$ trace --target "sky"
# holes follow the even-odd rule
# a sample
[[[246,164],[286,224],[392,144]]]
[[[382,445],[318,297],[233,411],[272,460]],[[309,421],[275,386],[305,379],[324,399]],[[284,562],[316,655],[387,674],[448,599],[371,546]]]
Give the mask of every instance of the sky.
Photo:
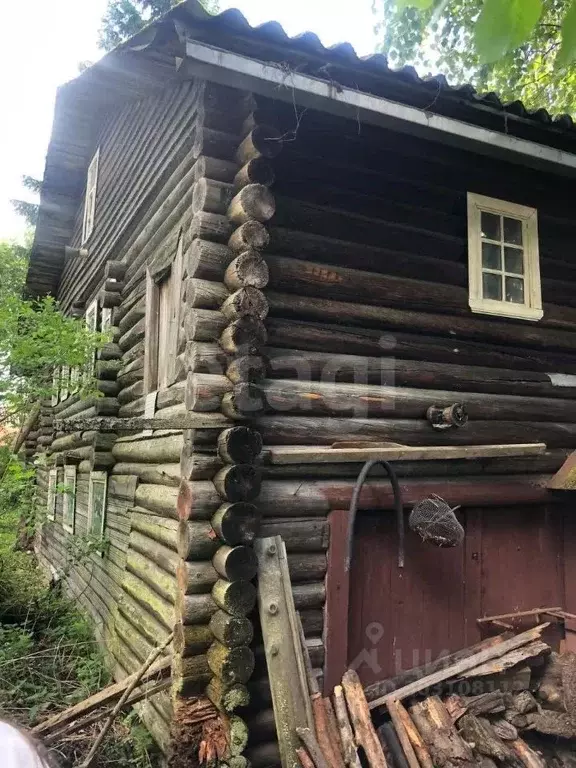
[[[14,198],[31,199],[21,185],[22,174],[41,178],[51,129],[54,98],[57,86],[77,76],[79,62],[97,60],[102,53],[97,46],[98,29],[107,0],[18,0],[2,8],[3,35],[0,50],[0,103],[3,107],[0,122],[0,239],[21,239],[26,224],[13,211],[10,200]],[[221,1],[220,8],[239,7],[252,25],[273,19],[279,21],[291,36],[307,30],[315,31],[325,45],[349,41],[360,55],[372,52],[376,44],[374,29],[377,18],[372,11],[372,0],[237,0],[233,2]]]

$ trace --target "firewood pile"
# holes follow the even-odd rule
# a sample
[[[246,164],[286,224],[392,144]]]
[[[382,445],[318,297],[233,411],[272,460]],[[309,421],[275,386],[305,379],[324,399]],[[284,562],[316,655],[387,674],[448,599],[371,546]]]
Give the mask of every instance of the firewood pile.
[[[493,768],[500,766],[515,768],[576,767],[576,653],[556,653],[540,638],[546,623],[517,635],[505,634],[490,638],[427,666],[401,673],[396,678],[363,688],[355,671],[348,670],[330,698],[321,699],[316,685],[309,679],[315,729],[298,729],[303,744],[297,752],[302,768],[360,768],[363,764],[373,768]]]

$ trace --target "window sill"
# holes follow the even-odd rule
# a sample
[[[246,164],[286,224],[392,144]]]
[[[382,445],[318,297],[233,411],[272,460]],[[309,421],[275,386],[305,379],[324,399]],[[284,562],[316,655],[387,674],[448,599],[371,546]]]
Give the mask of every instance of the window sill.
[[[543,310],[538,308],[530,307],[523,305],[515,305],[511,303],[476,299],[470,299],[469,304],[470,308],[473,313],[487,314],[489,315],[517,319],[522,319],[532,321],[539,321],[543,316]]]

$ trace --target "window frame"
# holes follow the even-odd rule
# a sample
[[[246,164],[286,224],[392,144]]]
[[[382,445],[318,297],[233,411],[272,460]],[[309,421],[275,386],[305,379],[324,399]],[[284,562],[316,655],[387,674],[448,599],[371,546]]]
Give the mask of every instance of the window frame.
[[[154,262],[147,268],[146,275],[144,388],[145,395],[170,386],[176,381],[176,358],[178,351],[178,338],[181,314],[183,275],[183,258],[182,235],[180,235],[176,249],[169,260],[161,259]]]
[[[468,216],[468,258],[469,280],[469,305],[472,312],[525,320],[538,321],[543,317],[539,260],[538,217],[537,209],[502,200],[468,192],[467,196]],[[524,304],[484,298],[482,292],[482,253],[481,212],[513,218],[522,221],[524,272]]]
[[[68,489],[63,492],[62,523],[64,530],[74,535],[75,529],[76,503],[77,467],[75,464],[68,464],[64,466],[64,474],[63,483]],[[72,487],[72,491],[68,490],[69,487]],[[70,504],[72,507],[70,511]]]
[[[57,498],[58,494],[57,490],[58,480],[58,468],[49,469],[48,479],[47,500],[47,520],[54,522],[56,517]]]
[[[86,181],[86,188],[84,202],[84,210],[81,245],[83,245],[88,241],[94,230],[97,197],[99,166],[100,148],[98,147],[88,167]]]
[[[88,509],[88,535],[97,535],[103,539],[106,523],[107,496],[108,488],[108,476],[107,472],[101,471],[93,471],[90,473],[89,486]],[[102,519],[99,533],[94,531],[94,485],[97,483],[103,483],[104,487],[104,508],[102,512]],[[103,550],[98,550],[99,554],[103,554]]]

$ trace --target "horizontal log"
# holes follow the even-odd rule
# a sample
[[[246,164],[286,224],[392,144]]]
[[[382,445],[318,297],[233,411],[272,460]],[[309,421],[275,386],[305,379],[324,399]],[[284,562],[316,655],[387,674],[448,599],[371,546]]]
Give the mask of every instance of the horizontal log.
[[[143,316],[142,318],[126,331],[126,333],[119,339],[118,343],[122,352],[126,352],[131,348],[144,339],[145,335],[145,320]]]
[[[205,309],[188,309],[185,314],[184,319],[184,332],[186,341],[191,342],[195,341],[210,342],[218,341],[226,327],[228,322],[220,311]]]
[[[177,510],[178,490],[174,488],[163,485],[155,485],[143,483],[139,483],[136,489],[135,496],[135,505],[143,507],[161,516],[177,519]]]
[[[207,652],[207,657],[210,668],[214,675],[220,679],[226,684],[231,685],[237,683],[246,683],[251,676],[254,670],[254,656],[252,650],[246,646],[237,646],[232,648],[228,648],[215,640]]]
[[[178,587],[185,595],[209,593],[214,585],[218,578],[218,574],[211,562],[188,562],[181,559],[177,569],[177,575]]]
[[[156,464],[138,463],[120,462],[113,465],[111,472],[115,475],[132,475],[138,477],[142,483],[165,485],[175,487],[179,486],[181,478],[180,467],[180,463],[154,465]]]
[[[334,382],[357,382],[387,386],[410,387],[459,391],[569,398],[576,396],[576,377],[533,371],[519,371],[478,366],[436,363],[417,360],[404,360],[393,357],[371,357],[363,355],[341,354],[335,355],[328,352],[269,348],[264,350],[267,376],[271,378],[297,378],[301,381],[310,379]]]
[[[192,204],[192,209],[193,213],[204,211],[220,214],[225,214],[233,195],[233,188],[232,184],[207,178],[200,178],[194,185]]]
[[[133,507],[128,511],[130,524],[131,528],[159,542],[174,551],[178,551],[178,541],[179,523],[175,520],[148,513],[145,509],[138,507]]]
[[[216,454],[206,453],[191,453],[187,448],[182,450],[179,467],[179,480],[207,480],[212,478],[222,467],[223,462]]]
[[[192,656],[204,654],[210,646],[213,641],[213,635],[210,629],[209,625],[184,625],[177,621],[174,627],[174,636],[173,643],[174,653],[183,656]]]
[[[178,552],[181,558],[192,561],[201,560],[210,560],[221,544],[217,539],[210,523],[206,522],[198,522],[180,521],[178,531],[178,537],[177,542]]]
[[[227,216],[208,212],[198,212],[194,214],[189,230],[189,236],[191,239],[198,238],[224,243],[228,240],[232,232],[233,225]],[[193,274],[188,272],[189,276]]]
[[[253,629],[252,622],[244,616],[233,616],[221,610],[217,610],[211,617],[209,627],[215,638],[226,647],[234,647],[251,644],[253,637]]]
[[[282,148],[282,138],[278,130],[269,125],[256,125],[243,140],[237,150],[236,155],[236,159],[242,166],[254,158],[262,157],[270,159],[276,157],[280,152]]]
[[[235,463],[252,464],[262,450],[262,439],[260,435],[257,431],[245,426],[237,426],[223,430],[218,437],[218,452],[222,460],[227,463]]]
[[[118,462],[140,462],[157,464],[174,463],[179,460],[183,442],[182,434],[173,434],[169,435],[154,435],[130,439],[123,439],[116,442],[112,449],[113,454]]]
[[[417,446],[438,444],[438,431],[433,429],[426,420],[401,420],[351,417],[347,419],[298,416],[265,416],[255,419],[254,424],[261,432],[265,442],[281,445],[328,445],[342,441],[388,441]],[[549,448],[576,448],[576,426],[572,423],[492,421],[469,421],[464,428],[444,430],[442,434],[442,443],[448,445],[483,445],[545,442]]]
[[[229,296],[230,292],[222,282],[218,282],[196,278],[186,278],[184,300],[186,305],[193,308],[208,309],[219,309],[223,303]]]
[[[249,582],[240,580],[232,582],[223,579],[219,579],[215,584],[212,590],[212,597],[218,608],[235,616],[244,616],[250,613],[254,609],[256,598],[256,588]]]
[[[218,709],[226,714],[230,714],[242,707],[246,707],[250,703],[250,698],[248,690],[245,685],[239,683],[231,684],[227,684],[217,677],[213,677],[210,681],[205,691],[206,695],[214,705]]]
[[[242,544],[251,544],[258,533],[260,525],[260,514],[258,508],[252,504],[243,502],[223,503],[215,513],[211,521],[212,528],[224,542],[231,546]]]
[[[232,233],[228,241],[228,247],[235,253],[241,253],[248,249],[262,250],[265,249],[269,242],[269,236],[268,232],[262,223],[255,220],[251,220],[243,224]]]
[[[251,220],[262,222],[268,221],[275,214],[275,202],[274,197],[268,188],[263,185],[257,184],[251,184],[242,188],[235,196],[230,203],[227,214],[230,221],[238,225],[243,224]]]
[[[275,179],[274,169],[267,159],[259,155],[248,161],[236,174],[233,181],[233,187],[237,190],[249,184],[260,184],[268,187],[272,185]]]
[[[146,610],[167,628],[171,630],[173,626],[175,617],[174,607],[171,603],[156,592],[145,582],[138,576],[126,570],[124,576],[122,586],[125,591],[132,597]]]
[[[405,507],[413,505],[432,494],[440,495],[452,506],[512,506],[520,504],[541,504],[554,502],[554,498],[546,489],[548,475],[457,477],[434,479],[399,479]],[[301,517],[304,508],[307,516],[325,515],[332,509],[349,509],[355,478],[344,480],[289,480],[282,481],[268,480],[263,482],[258,505],[265,519],[273,517]],[[364,486],[359,499],[360,509],[393,509],[393,495],[388,481],[378,480],[368,480]]]
[[[221,499],[213,483],[209,481],[190,481],[182,480],[177,495],[177,515],[180,520],[208,520],[221,504]]]
[[[186,595],[179,591],[176,598],[176,614],[183,625],[197,625],[209,622],[211,615],[217,610],[217,606],[210,594]]]
[[[243,317],[228,324],[220,335],[219,342],[223,349],[230,354],[253,354],[259,350],[267,341],[267,330],[263,323],[259,320],[247,317]]]
[[[326,555],[319,553],[315,554],[296,552],[288,553],[288,563],[293,589],[294,598],[298,608],[313,607],[312,605],[306,605],[306,590],[302,596],[302,600],[298,602],[297,597],[296,586],[304,582],[316,582],[322,585],[327,571],[327,562]]]
[[[255,499],[258,495],[260,489],[261,481],[259,470],[252,465],[246,464],[236,464],[223,467],[214,478],[213,483],[221,498],[226,501],[235,502],[246,502]]]
[[[270,317],[265,321],[269,346],[339,353],[345,348],[350,354],[388,357],[391,355],[403,359],[474,365],[509,369],[548,372],[576,373],[576,366],[570,356],[538,349],[524,349],[517,346],[509,347],[460,339],[456,345],[453,340],[439,336],[425,336],[396,331],[392,334],[371,328],[275,319]]]
[[[289,553],[298,552],[319,552],[327,550],[330,536],[328,521],[321,519],[281,520],[266,518],[260,525],[259,536],[264,538],[281,535]]]
[[[212,565],[219,576],[223,579],[227,579],[231,581],[242,579],[250,581],[256,576],[257,568],[257,561],[253,548],[243,545],[231,547],[227,545],[222,545],[213,556],[212,561]]]
[[[200,279],[221,284],[227,267],[234,258],[234,254],[230,248],[222,244],[198,238],[193,241],[184,258],[185,270],[189,279]]]
[[[217,413],[197,414],[187,412],[184,403],[159,409],[153,418],[137,417],[116,418],[96,417],[63,419],[58,422],[58,426],[64,429],[98,430],[112,432],[119,430],[132,431],[138,431],[150,429],[163,430],[181,430],[192,429],[200,431],[216,429],[231,426],[230,421],[222,415]]]
[[[188,410],[198,412],[212,412],[220,410],[223,396],[227,392],[233,389],[232,383],[226,376],[220,375],[196,373],[188,373],[186,385],[185,403]]]
[[[203,342],[188,342],[185,346],[184,351],[178,356],[177,365],[182,366],[185,372],[202,373],[217,375],[225,374],[228,359],[227,356],[219,344]]]
[[[118,329],[123,336],[140,321],[145,317],[146,309],[145,297],[141,297],[133,307],[126,312],[118,322]],[[121,351],[125,351],[121,345],[120,347]]]
[[[211,676],[206,655],[186,655],[174,654],[172,668],[172,675],[173,681],[172,694],[176,696],[189,697],[195,697],[200,695]]]
[[[338,267],[283,257],[266,255],[270,273],[270,287],[300,296],[308,295],[345,301],[353,301],[361,297],[363,302],[377,306],[402,307],[408,306],[424,311],[451,313],[466,316],[470,315],[468,290],[464,287],[436,284],[432,293],[428,282],[397,277],[342,267]],[[576,310],[548,304],[544,306],[544,316],[538,325],[571,330],[576,329]],[[527,338],[538,339],[542,328],[531,324],[522,326],[518,324],[517,328],[524,327]],[[480,318],[478,324],[484,321]],[[510,324],[511,329],[516,324]]]
[[[171,548],[166,546],[162,543],[157,541],[155,537],[151,537],[136,530],[131,530],[129,540],[129,547],[166,572],[175,576],[177,567],[180,561],[177,553]]]
[[[256,318],[260,320],[264,320],[268,314],[269,308],[268,303],[264,295],[259,289],[249,286],[240,288],[230,295],[228,297],[221,306],[221,311],[225,318],[230,322],[234,321],[244,316]]]
[[[204,177],[221,181],[232,182],[237,169],[236,163],[204,155],[200,155],[197,160],[194,167],[195,171],[195,178],[200,179]]]
[[[258,251],[251,249],[242,252],[231,261],[227,267],[224,276],[224,282],[227,288],[233,291],[245,287],[254,287],[260,289],[267,287],[269,279],[269,272],[267,264]]]
[[[170,574],[146,556],[141,554],[130,548],[127,553],[126,564],[126,569],[140,579],[142,583],[146,584],[148,588],[169,602],[174,602],[177,590],[176,581],[173,574]]]
[[[258,384],[268,412],[348,416],[363,418],[373,417],[414,418],[425,418],[428,408],[432,405],[447,407],[457,401],[464,404],[470,419],[508,421],[554,421],[571,422],[576,421],[576,405],[572,400],[465,392],[454,393],[450,391],[419,389],[361,384],[287,380],[264,380]]]

